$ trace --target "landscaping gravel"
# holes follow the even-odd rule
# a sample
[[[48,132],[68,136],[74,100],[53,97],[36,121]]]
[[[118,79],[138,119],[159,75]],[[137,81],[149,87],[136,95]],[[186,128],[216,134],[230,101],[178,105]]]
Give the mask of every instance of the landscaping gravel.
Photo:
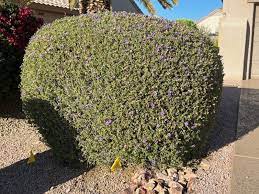
[[[54,160],[51,150],[41,141],[41,135],[37,133],[34,127],[28,123],[26,119],[22,118],[21,114],[17,112],[17,114],[10,115],[0,118],[0,194],[7,194],[24,193],[28,194],[49,193],[68,193],[105,194],[118,193],[130,185],[127,184],[137,169],[133,167],[129,167],[123,171],[119,171],[114,173],[110,173],[110,168],[106,166],[96,167],[88,171],[84,169],[73,169],[63,166]],[[28,165],[27,162],[31,149],[36,155],[36,161],[33,165]]]
[[[220,108],[216,120],[216,124],[210,139],[209,144],[209,150],[210,154],[202,160],[201,164],[198,169],[197,174],[197,180],[194,186],[195,193],[200,194],[223,194],[230,193],[230,189],[231,175],[233,155],[234,148],[233,141],[235,141],[236,135],[236,131],[238,115],[238,110],[240,93],[240,89],[236,87],[232,86],[225,86],[223,92]]]
[[[46,145],[40,141],[41,137],[36,131],[18,111],[17,114],[9,114],[3,115],[0,120],[0,193],[76,193],[99,194],[107,194],[118,193],[129,186],[130,179],[139,168],[133,167],[129,167],[122,171],[111,173],[109,167],[96,167],[88,171],[83,169],[72,169],[62,166],[53,159],[52,153]],[[208,156],[203,159],[197,171],[197,180],[194,185],[195,193],[204,194],[229,193],[230,186],[233,146],[233,142],[235,139],[235,134],[237,114],[239,98],[239,89],[232,87],[225,87],[220,110],[218,114],[216,125],[211,137]],[[30,166],[26,163],[31,149],[36,155],[36,162]]]

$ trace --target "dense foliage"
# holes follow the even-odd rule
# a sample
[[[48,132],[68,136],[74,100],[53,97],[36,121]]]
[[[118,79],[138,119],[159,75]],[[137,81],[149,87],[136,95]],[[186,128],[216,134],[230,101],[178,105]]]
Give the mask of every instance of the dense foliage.
[[[74,159],[78,157],[75,148],[81,153],[84,160],[91,164],[110,163],[119,155],[125,163],[148,163],[160,167],[181,165],[187,161],[199,155],[206,141],[220,98],[223,78],[221,58],[207,35],[195,28],[190,28],[180,22],[172,22],[156,18],[123,13],[111,13],[107,12],[99,15],[85,15],[58,20],[37,32],[27,49],[22,68],[22,96],[24,111],[26,115],[39,125],[39,129],[56,154],[64,159]]]
[[[188,19],[178,19],[177,22],[179,22],[188,26],[189,27],[194,28],[198,28],[196,23],[192,20]]]
[[[24,54],[24,50],[29,41],[30,37],[36,32],[39,27],[43,24],[42,19],[38,19],[32,16],[32,11],[28,8],[24,7],[20,8],[16,5],[6,3],[0,6],[0,68],[0,98],[9,96],[8,95],[18,89],[19,81],[20,66],[22,62],[22,59]]]

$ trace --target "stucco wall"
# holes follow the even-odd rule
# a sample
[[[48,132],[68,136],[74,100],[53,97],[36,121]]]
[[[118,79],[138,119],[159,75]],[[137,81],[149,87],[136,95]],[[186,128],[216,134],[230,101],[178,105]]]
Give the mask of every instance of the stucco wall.
[[[203,19],[200,21],[199,21],[197,25],[201,28],[203,28],[207,31],[212,34],[217,34],[219,30],[220,21],[223,16],[221,11],[219,9],[216,13]]]
[[[33,14],[34,16],[43,18],[45,24],[46,23],[50,23],[56,19],[61,18],[65,16],[65,14],[63,13],[50,12],[36,9],[33,9]]]
[[[32,7],[33,13],[36,17],[41,17],[43,18],[45,23],[50,23],[56,19],[63,18],[61,17],[72,15],[78,15],[78,11],[74,10],[75,11],[70,11],[69,9],[52,6],[36,3],[31,3],[30,5],[31,9]],[[135,13],[142,13],[141,11],[134,2],[134,0],[111,0],[112,11],[123,11]]]
[[[253,5],[249,3],[248,4],[248,0],[224,0],[223,9],[223,10],[226,14],[227,17],[247,18],[251,19],[251,14],[250,14],[253,8]]]
[[[32,3],[29,5],[33,12],[34,16],[43,18],[44,19],[44,23],[50,23],[56,19],[63,18],[61,17],[72,15],[77,15],[78,13],[78,11],[71,11],[68,9],[61,8],[47,5],[44,5],[36,3]]]
[[[247,73],[248,68],[249,64],[251,43],[252,37],[253,10],[253,4],[247,2],[247,0],[224,0],[223,12],[224,16],[221,21],[219,33],[219,40],[220,52],[223,57],[224,68],[225,74],[225,79],[231,79],[240,80],[248,78]]]

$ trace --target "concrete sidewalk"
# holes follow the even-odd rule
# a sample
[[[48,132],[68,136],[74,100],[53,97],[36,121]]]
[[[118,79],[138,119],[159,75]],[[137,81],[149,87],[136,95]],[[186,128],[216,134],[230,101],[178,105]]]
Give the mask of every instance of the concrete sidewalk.
[[[231,194],[259,194],[259,80],[249,80],[243,81],[240,85],[241,91],[239,108],[237,130],[237,140],[235,143],[235,147],[233,159],[233,166],[231,188]]]

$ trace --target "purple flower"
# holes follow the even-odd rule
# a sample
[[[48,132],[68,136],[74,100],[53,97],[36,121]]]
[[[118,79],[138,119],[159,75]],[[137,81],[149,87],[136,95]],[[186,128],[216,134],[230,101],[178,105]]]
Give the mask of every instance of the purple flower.
[[[40,93],[43,91],[43,87],[40,86],[37,88]],[[59,98],[59,97],[58,96],[58,98]]]
[[[169,140],[173,139],[174,135],[172,133],[168,133],[167,135],[168,139],[171,139]]]
[[[189,127],[189,122],[188,121],[183,124],[187,127]]]
[[[99,137],[98,139],[99,141],[103,141],[105,139],[103,137]]]
[[[151,151],[151,145],[147,145],[146,147],[147,151]]]
[[[153,91],[152,94],[153,97],[157,97],[157,91]]]
[[[191,129],[195,129],[196,128],[196,124],[193,124],[191,128]]]
[[[156,45],[156,51],[159,52],[161,51],[162,47],[161,45]]]
[[[134,111],[130,111],[129,114],[131,116],[135,115],[134,114]]]
[[[154,160],[150,160],[150,164],[153,166],[156,166],[156,161]]]
[[[98,14],[92,13],[94,14],[89,14],[89,15],[93,20],[98,21],[100,20],[100,16]]]
[[[129,44],[129,43],[128,39],[125,39],[124,42],[124,44]]]
[[[153,102],[149,104],[152,109],[156,108],[155,107],[155,104]]]
[[[172,90],[168,90],[168,96],[170,99],[173,95],[173,94]]]
[[[110,126],[111,125],[113,121],[110,119],[106,119],[105,121],[105,125],[108,126]]]
[[[163,109],[160,113],[161,116],[165,116],[166,113]]]

